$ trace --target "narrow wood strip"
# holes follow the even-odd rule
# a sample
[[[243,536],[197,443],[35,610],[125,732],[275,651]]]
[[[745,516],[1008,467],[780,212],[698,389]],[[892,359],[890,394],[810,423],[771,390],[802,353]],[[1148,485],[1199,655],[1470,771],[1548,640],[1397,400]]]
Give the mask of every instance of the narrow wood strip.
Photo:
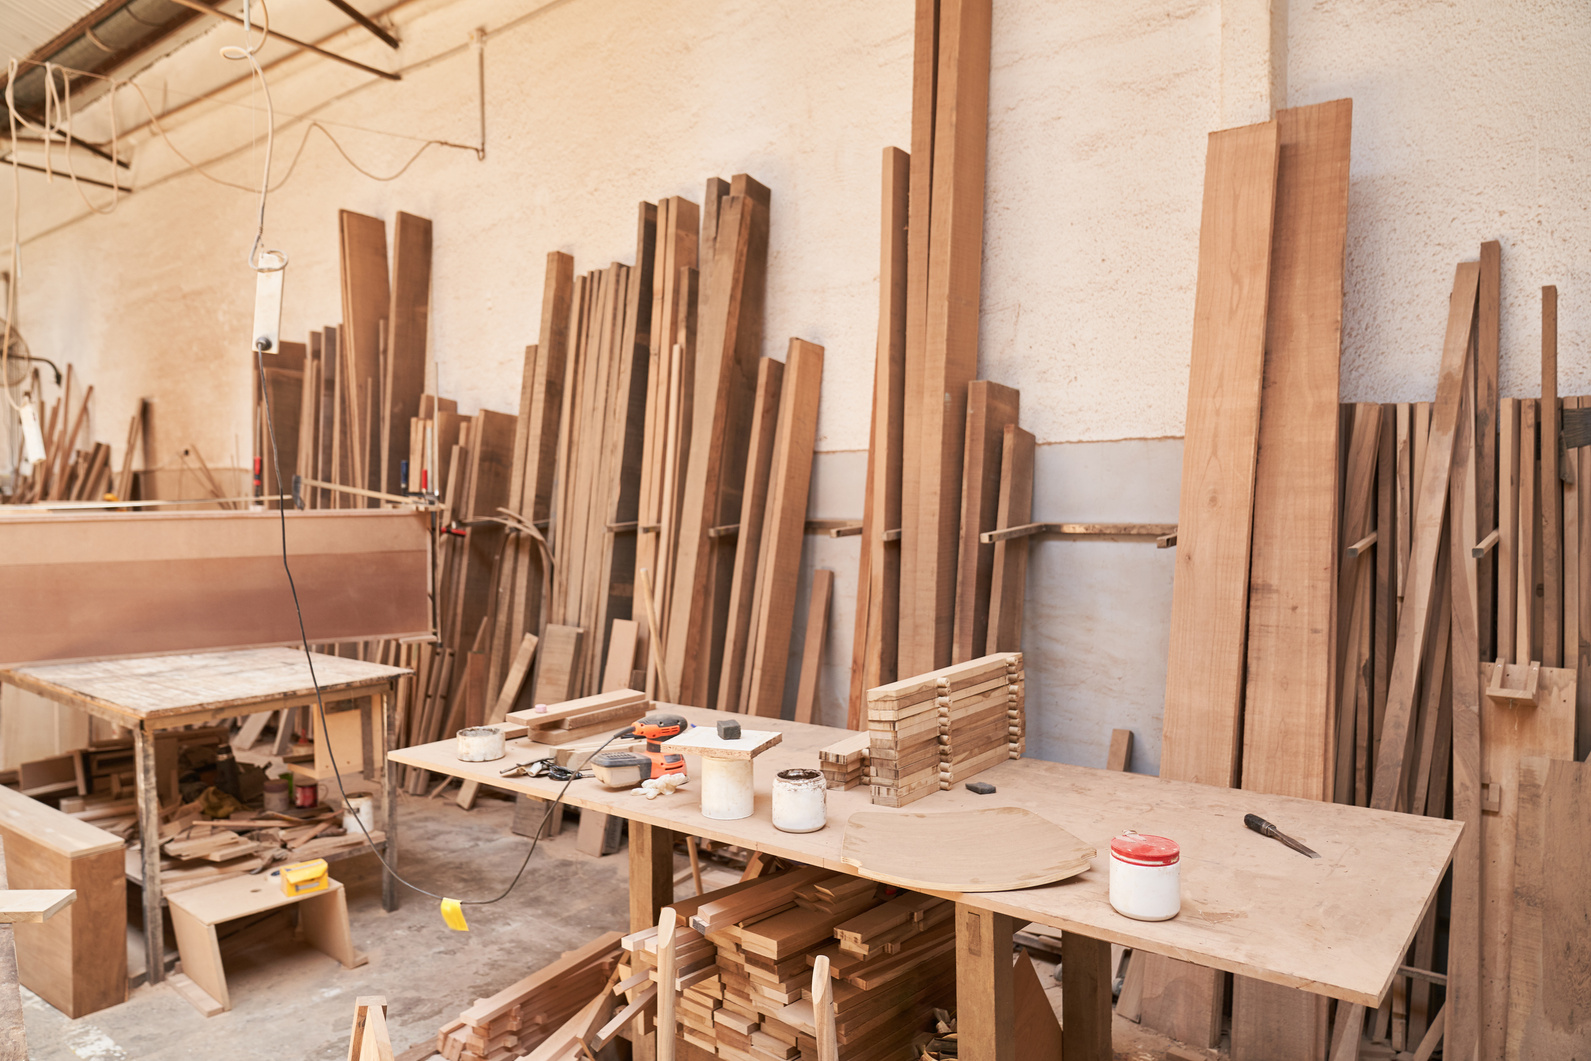
[[[1477,317],[1476,401],[1474,411],[1477,525],[1483,535],[1498,526],[1498,384],[1500,329],[1500,242],[1487,240],[1480,248]],[[1485,659],[1496,659],[1493,586],[1498,558],[1490,553],[1481,559],[1478,569],[1479,654]]]
[[[1021,651],[1026,579],[1030,540],[1024,537],[996,542],[993,547],[988,632],[984,650],[986,654]],[[1000,495],[996,523],[1001,526],[1016,526],[1031,520],[1036,439],[1033,433],[1014,425],[1007,425],[1002,443]]]
[[[1520,403],[1518,399],[1506,398],[1501,401],[1499,413],[1498,516],[1499,541],[1496,550],[1496,655],[1510,662],[1519,662],[1516,653],[1517,566],[1518,536]]]
[[[1410,746],[1409,734],[1420,659],[1426,638],[1444,506],[1463,389],[1468,376],[1470,339],[1474,324],[1478,265],[1464,262],[1457,267],[1424,474],[1420,487],[1408,593],[1400,619],[1380,752],[1376,762],[1372,806],[1391,811],[1397,802]]]
[[[763,555],[760,562],[762,590],[756,616],[756,633],[750,661],[751,682],[746,711],[771,718],[781,716],[805,517],[807,507],[825,348],[793,338],[787,355],[780,406]]]
[[[1557,292],[1554,286],[1542,287],[1542,328],[1541,351],[1542,396],[1538,413],[1540,429],[1540,467],[1539,506],[1542,548],[1541,558],[1542,572],[1541,600],[1543,613],[1541,662],[1546,666],[1560,666],[1562,659],[1563,613],[1563,529],[1559,472],[1559,423],[1557,345]]]
[[[1519,400],[1518,487],[1515,590],[1516,596],[1515,662],[1540,661],[1539,641],[1540,628],[1535,618],[1537,606],[1535,572],[1537,564],[1536,542],[1538,531],[1536,498],[1538,487],[1537,462],[1537,424],[1539,400],[1525,398]]]
[[[1473,367],[1466,357],[1459,400],[1449,491],[1452,603],[1453,818],[1466,824],[1454,853],[1447,996],[1453,1010],[1447,1033],[1447,1048],[1456,1057],[1473,1057],[1480,1043],[1483,1000],[1481,992],[1481,946],[1482,859],[1479,832],[1481,825],[1481,738],[1479,669],[1472,661],[1478,661],[1476,562],[1468,549],[1474,538],[1474,457],[1472,433]],[[1460,315],[1473,318],[1473,310]]]
[[[762,358],[759,363],[746,474],[739,524],[744,543],[737,547],[726,627],[723,666],[719,681],[717,707],[723,711],[743,711],[747,708],[740,696],[753,620],[752,604],[757,581],[765,514],[767,513],[785,364],[770,358]]]
[[[1184,454],[1160,776],[1231,787],[1236,776],[1247,615],[1250,542],[1278,156],[1278,126],[1273,122],[1212,133],[1208,141]],[[1220,1039],[1224,978],[1214,971],[1152,955],[1145,968],[1143,1023],[1189,1043],[1212,1047]]]
[[[850,728],[861,729],[866,689],[893,682],[898,677],[895,664],[898,652],[901,545],[883,540],[885,532],[901,528],[902,510],[903,440],[906,392],[906,361],[909,272],[911,158],[897,147],[884,149],[881,209],[879,323],[875,360],[874,398],[862,548],[866,555],[866,588],[859,587],[848,717]]]
[[[992,578],[994,544],[981,544],[979,534],[999,527],[997,520],[1001,477],[1000,465],[1006,428],[1019,422],[1020,392],[993,381],[975,380],[969,384],[968,391],[954,617],[951,663],[965,662],[981,655],[988,636],[990,583]]]
[[[827,638],[830,606],[835,573],[826,569],[814,569],[809,601],[808,619],[803,642],[803,658],[793,721],[810,724],[817,721],[816,708],[821,669],[823,648]]]

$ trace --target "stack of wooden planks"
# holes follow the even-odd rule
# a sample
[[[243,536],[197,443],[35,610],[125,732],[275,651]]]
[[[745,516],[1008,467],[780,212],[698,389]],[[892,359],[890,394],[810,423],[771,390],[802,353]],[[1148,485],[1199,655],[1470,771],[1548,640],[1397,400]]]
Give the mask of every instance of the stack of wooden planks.
[[[43,416],[40,427],[45,449],[43,459],[20,470],[8,493],[0,494],[0,503],[23,504],[50,501],[82,501],[127,500],[132,494],[132,460],[144,433],[148,402],[141,402],[139,412],[133,416],[120,468],[113,467],[111,445],[92,441],[86,432],[94,388],[88,385],[79,396],[73,392],[77,380],[74,366],[68,362],[62,382],[62,392]],[[25,394],[40,395],[43,388],[40,372],[35,368]],[[217,497],[226,496],[210,476],[209,483]]]
[[[900,1055],[931,1027],[934,1007],[951,1003],[955,982],[953,903],[914,893],[895,893],[867,880],[812,867],[797,867],[746,881],[672,906],[684,923],[674,933],[677,1032],[686,1044],[733,1061],[786,1061],[818,1057],[811,994],[814,963],[820,955],[829,958],[836,1012],[839,1054],[843,1061],[862,1061]],[[636,971],[657,975],[656,928],[626,937]]]
[[[606,994],[610,976],[620,959],[619,932],[603,934],[582,947],[566,952],[556,961],[487,998],[477,1000],[438,1032],[436,1049],[449,1061],[505,1061],[528,1054],[599,994]]]
[[[1337,394],[1351,104],[1339,101],[1279,112],[1274,122],[1212,134],[1207,171],[1162,756],[1162,776],[1453,818],[1469,823],[1453,862],[1446,971],[1437,967],[1443,912],[1431,910],[1382,1009],[1373,1013],[1239,977],[1232,986],[1231,1039],[1234,1060],[1305,1058],[1354,1056],[1359,1048],[1426,1055],[1442,1040],[1447,1056],[1511,1057],[1510,970],[1516,961],[1511,931],[1520,891],[1515,865],[1535,865],[1520,848],[1521,763],[1532,755],[1567,761],[1585,749],[1591,558],[1580,399],[1557,396],[1555,288],[1542,292],[1542,399],[1498,399],[1501,247],[1493,241],[1455,269],[1435,402],[1338,405]],[[1222,1036],[1223,975],[1147,955],[1136,973],[1144,1022],[1202,1047]],[[1434,1011],[1432,983],[1445,983],[1446,1010]]]
[[[863,731],[818,751],[820,767],[830,789],[849,789],[861,783],[866,777],[871,738],[870,733]]]
[[[883,160],[879,323],[848,717],[851,728],[863,729],[867,690],[989,653],[1019,650],[1028,543],[1025,539],[983,544],[981,533],[1028,522],[1031,515],[1034,436],[1020,427],[1018,391],[976,378],[991,14],[991,0],[916,0],[911,153],[888,147]]]
[[[946,789],[1005,759],[1019,758],[1025,749],[1025,674],[1021,652],[992,654],[868,690],[868,771],[873,804],[901,807],[940,789]]]
[[[539,705],[533,709],[508,713],[507,721],[526,727],[527,739],[546,745],[561,745],[607,735],[644,716],[652,706],[642,691],[623,689],[548,705]]]

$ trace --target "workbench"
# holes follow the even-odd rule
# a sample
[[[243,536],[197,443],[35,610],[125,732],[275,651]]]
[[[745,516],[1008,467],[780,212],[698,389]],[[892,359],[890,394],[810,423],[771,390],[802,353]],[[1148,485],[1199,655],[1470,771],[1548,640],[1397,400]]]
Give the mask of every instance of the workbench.
[[[1018,891],[938,894],[956,903],[960,1056],[969,1061],[1010,1061],[1015,1056],[1011,942],[1016,927],[1032,921],[1063,930],[1066,965],[1082,957],[1096,975],[1069,977],[1067,986],[1092,984],[1093,998],[1068,998],[1066,1038],[1068,1061],[1110,1058],[1109,943],[1173,957],[1371,1007],[1379,1005],[1442,879],[1463,826],[1457,822],[1227,789],[1028,759],[1007,761],[977,776],[998,789],[983,797],[959,788],[933,794],[895,812],[871,806],[868,787],[828,791],[827,828],[803,835],[781,832],[770,824],[771,780],[779,769],[817,766],[816,751],[852,734],[845,729],[757,719],[783,734],[782,742],[755,759],[755,813],[747,819],[720,822],[702,816],[694,784],[657,800],[581,778],[569,786],[564,802],[630,821],[630,930],[656,925],[660,909],[673,900],[673,833],[701,836],[832,870],[866,875],[840,860],[846,820],[860,810],[915,814],[1005,806],[1025,807],[1098,848],[1090,869],[1061,883]],[[1117,914],[1108,902],[1108,851],[1111,838],[1130,829],[1172,837],[1181,844],[1182,912],[1173,920],[1142,923]],[[562,783],[538,778],[502,778],[501,770],[552,754],[553,749],[518,739],[508,742],[508,758],[488,763],[459,762],[452,740],[391,752],[390,760],[544,799],[555,797]],[[1243,827],[1247,812],[1259,814],[1321,853],[1312,860]],[[657,705],[705,727],[731,715],[703,709]],[[937,853],[927,850],[923,864],[931,867]],[[694,778],[700,761],[686,754]]]
[[[163,917],[159,842],[161,819],[155,759],[156,732],[268,711],[316,705],[317,698],[303,650],[277,647],[0,668],[0,680],[133,731],[139,828],[142,841],[142,888],[147,979],[152,984],[164,979]],[[382,766],[376,750],[389,752],[395,735],[396,684],[405,669],[315,653],[313,670],[329,712],[334,704],[356,700],[368,721],[372,754],[365,763],[378,773],[377,845],[390,865],[396,860],[394,769]],[[385,910],[396,909],[396,880],[384,870],[382,900]],[[347,857],[368,851],[362,846],[329,857]]]

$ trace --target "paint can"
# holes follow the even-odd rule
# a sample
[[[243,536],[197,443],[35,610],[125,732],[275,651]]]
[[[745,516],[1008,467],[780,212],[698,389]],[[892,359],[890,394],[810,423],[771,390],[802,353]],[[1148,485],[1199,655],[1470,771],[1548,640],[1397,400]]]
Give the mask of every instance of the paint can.
[[[701,757],[701,811],[705,817],[716,820],[734,820],[750,817],[754,809],[753,765],[751,759],[728,759],[705,756]]]
[[[1180,846],[1168,838],[1129,831],[1112,839],[1110,847],[1109,880],[1109,896],[1112,907],[1120,914],[1137,920],[1160,921],[1176,917],[1180,910]]]
[[[493,727],[469,727],[457,731],[457,759],[466,762],[485,762],[503,758],[505,754],[504,730]]]
[[[826,823],[826,796],[827,782],[820,770],[796,768],[781,771],[776,774],[772,788],[772,824],[783,832],[806,833],[822,829]]]
[[[263,807],[266,812],[277,813],[285,813],[289,809],[291,784],[287,781],[280,779],[271,779],[264,782],[263,789]]]

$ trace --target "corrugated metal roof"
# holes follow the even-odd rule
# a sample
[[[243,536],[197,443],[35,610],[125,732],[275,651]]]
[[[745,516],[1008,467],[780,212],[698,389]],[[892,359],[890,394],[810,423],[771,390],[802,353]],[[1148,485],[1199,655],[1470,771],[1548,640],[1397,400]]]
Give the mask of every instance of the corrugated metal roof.
[[[25,58],[91,13],[99,6],[100,0],[0,0],[0,61]]]

